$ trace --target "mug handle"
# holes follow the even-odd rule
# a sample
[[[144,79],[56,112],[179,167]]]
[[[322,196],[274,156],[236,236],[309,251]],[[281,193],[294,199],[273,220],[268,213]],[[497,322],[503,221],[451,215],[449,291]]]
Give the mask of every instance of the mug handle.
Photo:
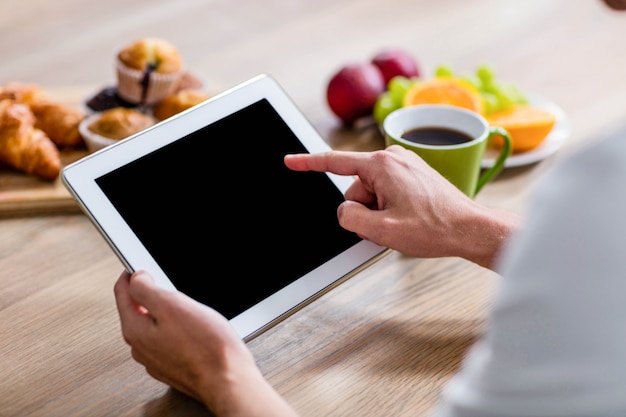
[[[487,142],[489,142],[494,135],[499,135],[503,138],[503,142],[500,153],[493,165],[493,166],[483,172],[478,181],[475,189],[474,196],[478,194],[481,189],[485,185],[501,172],[504,167],[505,162],[512,152],[512,140],[510,135],[504,128],[498,127],[490,127]]]

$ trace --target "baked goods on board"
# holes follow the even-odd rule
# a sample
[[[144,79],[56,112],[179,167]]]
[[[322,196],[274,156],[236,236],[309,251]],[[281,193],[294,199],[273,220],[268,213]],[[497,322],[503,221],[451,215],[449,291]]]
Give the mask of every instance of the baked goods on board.
[[[114,57],[117,80],[116,86],[107,86],[86,100],[85,106],[94,113],[81,123],[80,129],[89,151],[93,152],[140,131],[158,121],[164,120],[211,97],[202,90],[204,83],[190,72],[185,70],[183,60],[176,46],[164,39],[156,37],[145,37],[129,43],[119,50]]]
[[[107,86],[85,100],[83,107],[79,108],[53,100],[44,89],[33,83],[13,81],[0,86],[0,100],[8,102],[3,104],[3,122],[0,126],[0,168],[11,168],[47,181],[56,179],[60,173],[59,153],[65,150],[82,149],[93,152],[139,131],[209,98],[209,94],[203,91],[204,82],[186,69],[178,48],[167,40],[156,37],[145,37],[130,42],[118,50],[112,57],[116,72],[116,84]],[[86,128],[91,125],[96,132]]]

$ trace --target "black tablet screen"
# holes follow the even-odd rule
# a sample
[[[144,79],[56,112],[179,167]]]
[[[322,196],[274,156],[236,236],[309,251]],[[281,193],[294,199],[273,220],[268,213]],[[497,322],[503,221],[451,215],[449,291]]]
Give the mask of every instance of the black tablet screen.
[[[193,298],[216,309],[229,319],[237,315],[360,241],[358,236],[341,228],[337,222],[336,211],[344,197],[324,173],[290,171],[283,163],[284,154],[307,152],[292,131],[267,100],[263,99],[233,114],[97,179],[97,183],[176,287]]]

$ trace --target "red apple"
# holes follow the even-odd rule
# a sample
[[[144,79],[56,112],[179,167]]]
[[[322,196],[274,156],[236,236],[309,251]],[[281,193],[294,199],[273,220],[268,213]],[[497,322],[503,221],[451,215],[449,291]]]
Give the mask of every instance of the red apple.
[[[379,52],[373,57],[371,62],[379,68],[383,75],[386,84],[395,76],[400,75],[408,78],[420,76],[420,71],[414,57],[408,51],[397,48],[389,48]]]
[[[371,63],[352,63],[344,66],[336,73],[331,78],[327,87],[327,101],[330,108],[333,112],[345,125],[350,126],[354,124],[358,119],[372,115],[374,105],[379,95],[385,91],[386,85],[382,74],[378,67]]]

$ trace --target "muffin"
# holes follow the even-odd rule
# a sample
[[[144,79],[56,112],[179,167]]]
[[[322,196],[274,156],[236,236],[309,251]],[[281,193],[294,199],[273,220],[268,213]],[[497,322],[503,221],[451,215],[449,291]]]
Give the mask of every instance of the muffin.
[[[147,105],[155,104],[173,92],[184,72],[183,61],[177,48],[166,40],[154,37],[145,37],[121,48],[116,56],[117,92],[122,99],[132,103]]]
[[[153,115],[157,120],[161,121],[192,107],[210,98],[207,94],[199,90],[191,89],[184,89],[165,98],[154,107],[153,111]]]
[[[90,152],[94,152],[109,145],[113,144],[121,140],[152,126],[155,122],[153,118],[135,109],[122,107],[117,107],[98,113],[94,113],[83,120],[79,126],[80,132]]]

